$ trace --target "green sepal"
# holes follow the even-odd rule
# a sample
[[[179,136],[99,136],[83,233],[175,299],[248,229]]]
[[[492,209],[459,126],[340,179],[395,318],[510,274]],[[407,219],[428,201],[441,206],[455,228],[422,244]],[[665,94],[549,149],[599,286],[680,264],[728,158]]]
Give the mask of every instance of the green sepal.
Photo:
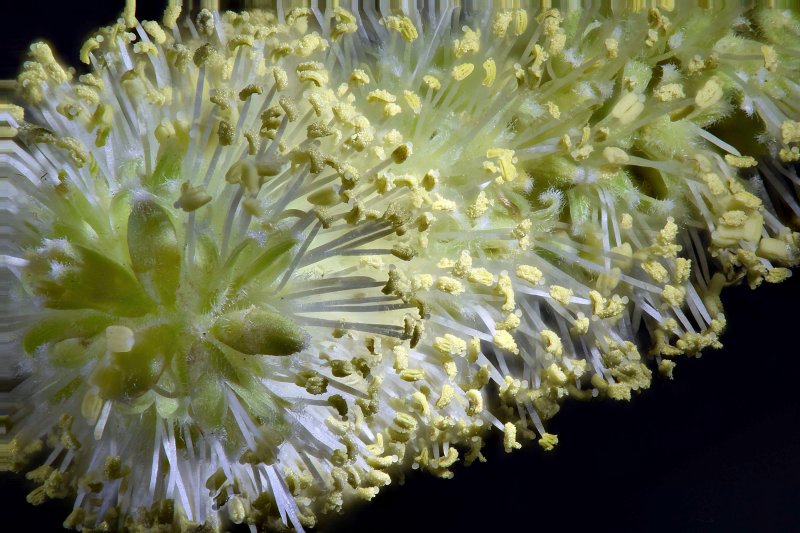
[[[305,335],[296,322],[277,312],[252,307],[248,309],[233,311],[221,316],[212,327],[211,332],[218,340],[241,353],[251,355],[273,355],[282,356],[291,355],[301,350],[305,344]]]
[[[76,244],[72,244],[78,256],[77,264],[69,268],[57,282],[47,280],[39,283],[37,291],[46,298],[45,306],[54,309],[95,309],[119,316],[142,316],[152,309],[154,304],[146,294],[133,274],[123,266],[95,250]]]
[[[176,340],[173,329],[166,325],[158,325],[136,333],[131,351],[111,354],[109,364],[97,368],[90,379],[100,390],[99,395],[104,399],[129,401],[137,398],[151,389],[159,380],[173,353]]]
[[[71,312],[57,313],[38,322],[27,331],[23,339],[23,348],[27,353],[32,354],[40,347],[49,343],[55,343],[73,337],[91,337],[101,332],[108,326],[114,323],[114,318],[106,315],[90,312],[77,313]]]
[[[161,301],[162,305],[172,306],[175,302],[177,288],[180,280],[181,254],[175,228],[166,210],[152,199],[134,201],[128,220],[127,241],[133,271],[144,287],[153,287]]]

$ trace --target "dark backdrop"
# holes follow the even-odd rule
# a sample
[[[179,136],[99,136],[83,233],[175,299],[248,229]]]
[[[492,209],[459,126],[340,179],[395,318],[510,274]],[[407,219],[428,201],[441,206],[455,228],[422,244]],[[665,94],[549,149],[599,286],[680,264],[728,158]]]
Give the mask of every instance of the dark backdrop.
[[[534,444],[508,455],[495,440],[484,453],[490,461],[470,467],[456,467],[454,480],[442,481],[425,474],[409,475],[404,486],[392,486],[369,504],[355,507],[326,531],[374,531],[459,532],[492,530],[535,531],[543,529],[613,531],[800,531],[800,403],[796,381],[800,367],[799,318],[800,274],[784,283],[752,291],[742,286],[722,293],[729,323],[722,351],[710,351],[700,360],[679,360],[674,381],[656,379],[652,388],[629,402],[568,403],[548,428],[559,435],[560,445],[547,455]],[[66,63],[78,65],[78,48],[90,29],[115,19],[123,7],[124,0],[84,1],[13,0],[0,7],[0,79],[14,77],[29,42],[40,37],[52,41]],[[68,511],[64,503],[52,502],[35,509],[24,501],[30,487],[18,479],[0,475],[1,530],[15,530],[58,531]],[[139,19],[159,19],[162,2],[139,0]]]

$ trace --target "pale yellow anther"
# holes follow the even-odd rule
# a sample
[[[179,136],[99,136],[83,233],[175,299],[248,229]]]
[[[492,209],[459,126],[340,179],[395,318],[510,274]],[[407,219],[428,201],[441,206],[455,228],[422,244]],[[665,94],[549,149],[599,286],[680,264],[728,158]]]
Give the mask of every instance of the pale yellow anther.
[[[484,408],[483,397],[480,391],[475,389],[471,389],[466,391],[465,395],[466,395],[468,401],[468,405],[466,411],[469,416],[474,416],[483,412]]]
[[[273,78],[275,82],[275,86],[278,91],[284,91],[288,86],[288,75],[285,70],[277,66],[272,69]]]
[[[519,173],[515,165],[517,161],[514,150],[502,148],[489,148],[486,153],[487,158],[496,160],[496,169],[503,181],[508,182],[514,181],[519,175]]]
[[[541,437],[538,442],[541,447],[546,451],[552,451],[558,443],[558,438],[556,434],[543,433]]]
[[[437,77],[430,75],[423,76],[423,81],[427,87],[431,90],[436,91],[441,88],[441,83]]]
[[[513,311],[516,306],[514,290],[510,278],[506,272],[502,272],[499,277],[495,291],[504,297],[504,302],[501,308],[504,311]]]
[[[406,103],[412,111],[413,113],[418,114],[421,112],[422,103],[420,98],[415,92],[408,90],[404,90],[403,95]]]
[[[403,380],[409,382],[414,382],[419,381],[425,378],[425,372],[421,369],[405,369],[399,372],[399,377]]]
[[[455,262],[452,269],[452,274],[457,277],[465,277],[468,273],[471,268],[472,264],[472,259],[468,251],[463,250],[458,258]]]
[[[164,27],[171,30],[175,28],[177,21],[180,16],[182,5],[182,0],[169,0],[167,7],[165,9],[162,20]]]
[[[563,346],[560,337],[552,330],[545,329],[540,332],[540,336],[545,349],[549,353],[555,357],[558,358],[562,357],[563,353]]]
[[[480,284],[486,286],[491,286],[494,284],[495,280],[494,276],[491,272],[484,268],[480,267],[481,268],[474,268],[469,271],[467,275],[467,279],[471,282]]]
[[[611,38],[607,38],[604,42],[606,50],[606,55],[608,59],[616,59],[618,55],[619,49],[619,43],[617,39]]]
[[[66,82],[70,79],[70,75],[58,63],[54,57],[50,46],[42,42],[31,44],[30,49],[31,56],[43,67],[45,72],[49,78],[58,84]]]
[[[613,165],[626,165],[630,159],[628,154],[623,150],[617,147],[607,147],[603,149],[603,156],[607,162]]]
[[[187,212],[194,211],[205,205],[211,201],[212,197],[204,192],[202,188],[193,186],[187,181],[181,185],[181,194],[179,198],[174,204],[174,208],[179,208]]]
[[[90,38],[84,42],[79,52],[79,57],[80,61],[88,65],[90,64],[90,53],[100,47],[100,42],[94,38]]]
[[[676,270],[674,276],[674,280],[676,284],[682,284],[689,280],[691,273],[691,269],[692,263],[690,259],[682,258],[677,258],[675,266]]]
[[[127,28],[132,28],[136,26],[137,20],[135,15],[136,7],[136,0],[126,0],[124,9],[122,14],[122,18],[124,23]]]
[[[455,389],[450,384],[444,384],[442,388],[440,396],[435,405],[437,409],[442,409],[446,407],[452,401],[455,396]]]
[[[418,32],[412,21],[407,16],[391,16],[383,18],[383,23],[387,28],[398,32],[406,42],[412,42],[418,38]]]
[[[764,59],[764,64],[766,69],[770,72],[776,72],[778,65],[778,55],[774,47],[767,45],[762,45],[760,49]]]
[[[452,212],[457,210],[458,204],[456,201],[448,199],[443,197],[438,193],[434,193],[433,201],[430,208],[434,211],[439,211]]]
[[[523,34],[526,30],[528,25],[528,13],[526,9],[516,9],[513,13],[513,24],[514,22],[513,30],[515,36],[519,36]]]
[[[368,93],[367,98],[367,102],[392,103],[396,102],[397,98],[396,96],[383,89],[377,89]]]
[[[726,162],[731,166],[735,168],[749,168],[757,166],[758,162],[755,158],[748,156],[738,156],[727,154],[724,157]]]
[[[661,263],[654,259],[652,260],[644,261],[641,266],[656,283],[664,283],[669,280],[669,274],[666,268]]]
[[[167,38],[167,35],[162,28],[157,22],[153,21],[145,21],[141,23],[143,28],[152,39],[158,44],[164,44]]]
[[[411,396],[411,405],[423,416],[429,416],[430,412],[430,408],[428,400],[426,396],[420,391],[415,391]]]
[[[489,58],[483,62],[482,66],[485,72],[484,78],[482,81],[482,85],[487,87],[491,87],[494,83],[496,78],[497,70],[496,64],[493,58]]]
[[[441,337],[436,337],[433,343],[433,347],[440,355],[447,356],[462,356],[466,353],[467,345],[466,341],[458,337],[448,333]]]
[[[672,285],[666,285],[661,293],[662,298],[671,306],[675,307],[679,307],[683,304],[685,297],[686,292],[685,288],[681,287],[676,287]]]
[[[105,332],[107,348],[110,352],[119,353],[131,352],[134,344],[134,334],[132,330],[126,326],[114,325],[106,328]]]
[[[452,68],[451,72],[451,76],[457,81],[461,81],[467,78],[474,70],[474,64],[470,63],[464,63],[456,65]]]
[[[509,25],[511,23],[513,16],[511,11],[500,11],[495,14],[492,23],[492,33],[495,37],[502,38],[506,36]]]
[[[456,376],[458,371],[457,370],[457,366],[454,360],[446,360],[442,362],[442,366],[445,372],[449,379],[453,380]]]
[[[715,195],[720,195],[725,193],[726,191],[725,187],[721,179],[718,175],[714,173],[709,172],[702,175],[701,178],[706,184],[709,188],[710,192]]]
[[[787,268],[783,267],[779,267],[770,269],[764,279],[769,283],[779,283],[784,281],[791,276],[791,271]]]
[[[540,269],[536,267],[528,265],[523,264],[518,266],[515,272],[516,276],[528,282],[533,285],[539,285],[543,279],[543,275]]]
[[[476,362],[481,352],[480,345],[480,341],[476,336],[470,339],[468,345],[468,349],[466,357],[469,362],[474,363]]]
[[[402,112],[402,108],[398,104],[394,103],[385,104],[383,112],[385,117],[392,117]]]
[[[566,384],[568,380],[567,376],[561,368],[557,364],[553,363],[543,370],[543,378],[550,383],[556,386],[562,386]]]
[[[572,289],[566,288],[562,286],[556,285],[552,285],[550,288],[549,293],[552,298],[564,306],[568,305],[574,293]]]
[[[742,226],[748,220],[748,215],[744,211],[738,210],[732,210],[724,213],[720,218],[720,223],[730,226],[735,227]]]
[[[551,101],[547,101],[545,104],[549,114],[555,119],[559,119],[561,115],[560,109],[558,105]]]
[[[800,143],[800,121],[786,120],[781,123],[781,136],[783,144]]]
[[[462,30],[464,34],[461,39],[455,39],[453,42],[453,52],[456,58],[460,58],[466,55],[478,52],[480,48],[480,29],[474,31],[467,26],[463,26]]]
[[[504,437],[503,441],[504,449],[509,454],[513,449],[517,449],[521,448],[521,444],[516,441],[516,436],[517,430],[513,423],[509,422],[504,424]]]
[[[658,86],[653,92],[653,96],[660,102],[669,102],[678,99],[685,98],[684,90],[682,85],[678,83],[669,83]]]
[[[510,331],[516,329],[521,323],[520,317],[515,313],[509,313],[504,320],[495,323],[495,328],[498,330],[506,330]]]
[[[590,325],[590,321],[588,317],[584,316],[583,313],[578,313],[575,323],[570,329],[570,332],[575,335],[583,335],[587,333]]]
[[[633,220],[632,216],[628,213],[623,213],[621,217],[620,224],[621,228],[625,230],[630,230],[633,226]]]
[[[695,104],[699,109],[703,109],[712,106],[721,100],[723,96],[723,91],[721,85],[713,78],[708,80],[695,96]]]
[[[408,368],[409,359],[408,352],[402,345],[398,345],[393,348],[393,352],[395,359],[393,367],[395,371],[400,372]]]
[[[611,116],[617,119],[622,124],[628,124],[634,121],[641,113],[644,109],[644,97],[636,93],[629,92],[622,97],[612,109]]]
[[[505,330],[497,330],[493,338],[495,345],[502,349],[506,350],[512,353],[517,354],[519,353],[519,349],[514,338],[511,333]]]
[[[796,146],[789,148],[781,148],[779,152],[779,157],[781,161],[788,163],[800,161],[800,147]]]
[[[602,296],[602,294],[595,290],[589,292],[589,298],[592,304],[592,314],[603,319],[615,317],[619,315],[625,311],[625,305],[623,300],[616,295],[609,299]]]

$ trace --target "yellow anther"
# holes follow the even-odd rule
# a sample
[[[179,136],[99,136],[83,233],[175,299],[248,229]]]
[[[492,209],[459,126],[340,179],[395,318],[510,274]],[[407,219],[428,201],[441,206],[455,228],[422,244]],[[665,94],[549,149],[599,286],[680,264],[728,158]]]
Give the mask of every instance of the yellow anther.
[[[430,75],[423,76],[423,81],[428,88],[434,91],[438,91],[441,87],[441,83],[437,77]]]
[[[470,63],[464,63],[456,65],[452,68],[451,72],[451,76],[457,81],[461,81],[468,77],[474,70],[474,64]]]
[[[491,203],[484,191],[480,191],[474,203],[469,206],[464,210],[466,214],[470,219],[475,220],[485,213]]]
[[[486,59],[482,65],[485,72],[484,80],[483,78],[482,83],[483,86],[490,87],[494,84],[496,77],[497,70],[495,61],[491,58]]]
[[[541,447],[546,451],[552,451],[558,443],[558,439],[557,435],[547,433],[543,433],[539,441],[538,442]]]
[[[685,296],[686,292],[685,288],[681,287],[677,287],[670,285],[666,285],[661,293],[662,298],[670,305],[674,307],[680,307],[683,303]]]
[[[391,16],[383,18],[383,22],[387,28],[398,32],[406,42],[412,42],[418,38],[418,32],[412,21],[407,16]]]
[[[515,272],[516,276],[534,285],[540,284],[543,278],[541,270],[533,266],[523,264],[518,266]]]
[[[391,117],[396,115],[402,112],[402,108],[395,103],[389,103],[384,105],[384,116]]]
[[[441,291],[449,294],[456,295],[462,294],[465,290],[461,282],[457,279],[445,276],[437,278],[436,284],[436,288]]]
[[[669,280],[669,274],[666,268],[660,263],[654,259],[652,260],[644,261],[641,266],[656,283],[664,283]]]
[[[162,20],[164,27],[171,30],[174,29],[181,12],[182,4],[181,0],[169,0],[167,7],[166,6]]]
[[[674,275],[674,279],[676,284],[682,284],[686,282],[689,278],[691,274],[691,260],[684,258],[676,258],[676,266],[675,264],[676,271]]]
[[[425,374],[423,370],[419,369],[405,369],[399,372],[399,377],[403,380],[409,382],[414,382],[419,381],[425,378]]]
[[[154,21],[145,21],[141,23],[143,28],[152,38],[157,44],[164,44],[167,38],[167,35],[158,23]]]
[[[558,105],[551,101],[545,102],[545,106],[547,109],[549,114],[555,119],[559,119],[561,115],[560,109]]]
[[[633,226],[633,220],[632,216],[628,213],[623,213],[621,217],[620,224],[621,228],[625,230],[630,230]]]
[[[566,384],[568,380],[567,375],[561,369],[557,364],[553,363],[543,370],[543,378],[548,382],[554,385],[558,386],[562,386]]]
[[[611,116],[617,119],[621,124],[628,124],[634,121],[641,113],[644,109],[644,96],[631,92],[624,95],[612,109]]]
[[[611,38],[607,38],[604,43],[605,45],[607,58],[612,59],[617,58],[619,49],[619,43],[617,39]]]
[[[546,351],[555,357],[560,358],[563,354],[563,346],[560,337],[554,332],[551,330],[545,329],[540,332],[540,334],[543,344]]]
[[[699,109],[703,109],[713,105],[720,101],[723,96],[723,90],[719,83],[714,79],[709,79],[698,92],[695,97],[695,104]]]
[[[421,100],[419,96],[415,92],[408,90],[404,90],[403,95],[406,103],[409,107],[415,114],[419,114],[421,110]]]
[[[493,274],[485,268],[473,268],[468,272],[467,278],[470,282],[477,283],[486,286],[490,286],[494,284],[495,280]]]
[[[678,83],[670,83],[661,85],[653,91],[653,95],[659,102],[667,102],[682,98],[685,98],[684,90],[682,85]]]
[[[433,343],[433,347],[440,355],[449,356],[457,356],[461,357],[465,354],[467,347],[466,341],[449,333],[441,337],[436,337]]]
[[[396,102],[397,99],[396,96],[383,89],[377,89],[368,93],[367,98],[367,102],[392,103]]]
[[[450,384],[445,384],[442,388],[440,396],[435,405],[438,409],[442,409],[446,407],[452,400],[455,396],[455,390]]]
[[[513,14],[514,32],[515,36],[519,36],[523,34],[526,30],[528,25],[528,13],[526,9],[516,9]]]
[[[589,298],[592,304],[592,314],[603,319],[617,316],[625,311],[624,301],[616,295],[611,298],[610,300],[604,297],[598,291],[592,290],[589,294]]]
[[[277,66],[272,69],[273,78],[275,82],[275,86],[278,91],[284,91],[288,86],[288,76],[285,70]]]
[[[516,329],[521,323],[520,317],[515,313],[509,313],[503,321],[497,322],[495,324],[495,328],[498,330],[505,330],[510,331]]]
[[[493,338],[495,345],[502,349],[506,350],[512,353],[517,354],[519,353],[519,349],[513,336],[508,331],[504,330],[497,330]]]
[[[503,438],[504,450],[509,454],[513,449],[517,449],[521,448],[521,444],[516,441],[516,436],[517,430],[513,423],[509,422],[504,424],[504,440]]]
[[[181,187],[181,194],[179,198],[174,204],[174,208],[179,208],[187,212],[194,211],[205,205],[211,201],[212,197],[208,195],[199,187],[192,186],[187,180]]]
[[[500,309],[508,312],[513,311],[516,306],[515,296],[510,278],[506,272],[502,272],[498,279],[497,286],[495,290],[504,297],[504,302]]]
[[[122,14],[122,18],[126,27],[129,28],[133,28],[137,25],[137,20],[135,15],[136,7],[136,0],[126,0],[124,9]]]
[[[79,55],[80,61],[88,65],[90,63],[90,53],[100,47],[100,42],[94,38],[90,38],[84,42],[80,50]]]
[[[550,296],[555,300],[563,305],[568,305],[574,293],[572,289],[566,288],[562,286],[556,285],[552,285],[549,292]]]
[[[474,416],[483,412],[484,408],[483,397],[480,391],[475,389],[471,389],[466,392],[466,396],[468,401],[468,405],[466,411],[469,416]]]
[[[513,17],[511,11],[502,11],[496,13],[492,22],[492,31],[493,35],[499,38],[503,38],[506,36],[509,25],[511,22]]]
[[[574,325],[570,329],[571,333],[578,335],[583,335],[587,333],[590,325],[590,320],[581,313],[579,313]]]
[[[773,46],[766,45],[762,45],[760,49],[764,59],[765,68],[770,72],[776,72],[778,65],[778,56]]]
[[[418,412],[423,416],[428,416],[430,413],[430,408],[427,397],[420,391],[415,391],[411,396],[411,403]]]
[[[461,39],[455,39],[453,43],[453,52],[456,58],[460,58],[468,54],[478,52],[480,48],[480,29],[474,31],[467,26],[463,26],[461,30],[465,32]]]
[[[752,157],[746,156],[738,156],[727,154],[724,157],[726,162],[731,166],[737,168],[750,168],[758,165],[757,160]]]
[[[800,143],[800,121],[787,120],[781,123],[781,134],[783,144],[796,143]]]
[[[492,159],[496,159],[497,163],[497,169],[503,181],[510,182],[516,179],[519,175],[518,169],[514,165],[517,161],[514,150],[499,148],[489,148],[486,153],[486,157]]]

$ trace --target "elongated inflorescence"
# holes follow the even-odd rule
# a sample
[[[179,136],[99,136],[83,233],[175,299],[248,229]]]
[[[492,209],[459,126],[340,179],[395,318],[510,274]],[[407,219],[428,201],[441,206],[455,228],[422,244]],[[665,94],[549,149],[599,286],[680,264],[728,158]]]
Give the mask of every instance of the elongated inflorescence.
[[[12,440],[0,450],[0,468],[24,472],[37,486],[27,500],[75,498],[65,527],[89,530],[216,530],[231,522],[259,530],[308,527],[353,499],[371,499],[407,467],[449,478],[454,463],[479,461],[487,432],[498,431],[508,452],[531,440],[550,451],[559,441],[544,425],[568,398],[625,400],[651,384],[653,368],[671,378],[676,357],[719,347],[726,321],[718,295],[725,286],[745,279],[752,286],[783,281],[798,262],[800,107],[800,20],[796,11],[773,8],[676,8],[666,0],[649,9],[567,8],[430,2],[413,9],[355,2],[230,12],[204,9],[190,16],[170,2],[162,22],[138,21],[131,1],[119,21],[88,38],[80,53],[88,73],[61,66],[46,43],[35,43],[16,83],[22,106],[4,105],[0,166],[5,172],[3,224],[3,355],[21,381],[13,393],[14,411],[6,418]]]

